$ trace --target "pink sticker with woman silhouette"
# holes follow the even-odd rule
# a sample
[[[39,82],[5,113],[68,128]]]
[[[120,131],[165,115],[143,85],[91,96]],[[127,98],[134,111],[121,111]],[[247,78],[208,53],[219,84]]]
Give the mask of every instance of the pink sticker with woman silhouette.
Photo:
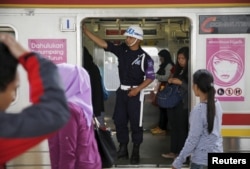
[[[244,82],[245,60],[245,38],[208,38],[206,43],[207,47],[206,55],[207,69],[213,73],[215,86],[216,90],[216,96],[219,100],[226,101],[244,101]]]

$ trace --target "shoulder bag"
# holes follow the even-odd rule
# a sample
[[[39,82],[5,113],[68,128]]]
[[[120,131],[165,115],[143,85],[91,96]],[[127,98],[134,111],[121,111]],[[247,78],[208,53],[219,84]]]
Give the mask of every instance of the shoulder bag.
[[[183,94],[180,90],[180,86],[178,85],[172,84],[168,84],[170,85],[166,85],[166,87],[162,90],[158,92],[156,98],[157,96],[157,105],[158,103],[159,107],[166,108],[172,108],[176,106],[177,104],[181,102],[183,98]]]
[[[107,128],[101,128],[98,121],[96,117],[94,118],[95,134],[95,135],[98,147],[102,162],[102,167],[104,168],[108,168],[112,167],[117,157],[117,154],[116,147],[111,134],[111,131],[106,129]]]

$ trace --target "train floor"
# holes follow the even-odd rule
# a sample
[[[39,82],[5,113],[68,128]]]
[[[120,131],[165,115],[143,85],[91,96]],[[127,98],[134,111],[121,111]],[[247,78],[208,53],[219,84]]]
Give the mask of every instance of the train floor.
[[[136,165],[131,165],[129,159],[119,159],[116,161],[114,166],[120,168],[118,167],[129,168],[137,168],[135,167],[144,168],[166,168],[171,167],[171,162],[172,164],[173,159],[167,159],[161,156],[161,154],[170,152],[169,151],[169,136],[168,134],[164,135],[152,135],[149,130],[145,130],[144,133],[144,141],[141,145],[140,150],[140,155],[141,159],[140,160],[140,164]],[[131,156],[133,144],[129,143],[128,147],[129,151],[129,155]],[[117,142],[116,141],[117,147],[119,146]],[[187,166],[187,163],[186,165],[183,166]]]
[[[144,107],[143,125],[144,131],[144,140],[141,146],[140,151],[140,155],[141,159],[139,165],[131,165],[129,159],[120,159],[116,161],[112,168],[134,168],[157,169],[162,168],[167,169],[171,167],[172,159],[167,159],[162,157],[161,154],[169,152],[170,146],[170,133],[168,132],[163,135],[153,135],[150,131],[150,129],[156,126],[159,118],[159,112],[158,108],[154,106],[150,103],[150,99],[146,97]],[[7,165],[7,169],[50,169],[50,164],[48,148],[47,141],[44,142],[28,151],[24,154],[11,161]],[[238,138],[226,137],[224,139],[223,137],[224,149],[225,152],[250,152],[250,138],[236,137]],[[112,94],[109,99],[105,103],[105,119],[107,126],[111,128],[114,141],[118,148],[116,136],[115,128],[112,120],[113,108],[114,102],[114,97]],[[130,156],[132,151],[132,146],[131,141],[128,146]],[[190,166],[186,163],[183,167],[183,169],[186,169]]]
[[[140,152],[140,164],[136,165],[131,165],[129,159],[120,159],[115,162],[114,168],[148,168],[146,169],[153,168],[170,168],[173,161],[173,159],[167,159],[161,156],[161,154],[170,152],[170,131],[168,131],[164,134],[153,135],[149,130],[157,126],[159,119],[159,108],[151,104],[151,100],[150,95],[146,95],[144,105],[143,124],[144,132],[143,136],[144,140],[141,145]],[[240,138],[225,137],[223,138],[224,152],[250,152],[250,138]],[[114,131],[116,131],[112,120],[112,116],[113,110],[110,106],[106,106],[106,118],[107,126],[111,128]],[[129,156],[132,152],[132,146],[131,140],[128,146],[129,152]],[[115,133],[113,131],[113,137],[116,145],[119,147],[116,137]],[[115,99],[109,99],[106,105],[112,105],[114,100]],[[189,167],[189,163],[183,164],[184,169]]]
[[[170,168],[173,161],[173,159],[167,159],[161,156],[162,153],[166,153],[169,152],[170,147],[169,146],[170,140],[169,142],[170,137],[169,134],[163,135],[152,135],[149,131],[145,130],[144,133],[144,141],[141,146],[140,153],[141,160],[139,165],[131,165],[129,159],[120,159],[115,162],[114,168],[162,168],[167,169],[165,168]],[[246,152],[250,153],[250,138],[228,137],[223,137],[224,152],[230,152],[234,153],[239,152],[241,153]],[[132,143],[130,143],[128,147],[129,151],[130,155],[132,151]],[[188,168],[189,164],[187,163],[183,165],[183,168]],[[118,148],[118,144],[116,141],[117,146]],[[114,140],[116,139],[115,137]]]

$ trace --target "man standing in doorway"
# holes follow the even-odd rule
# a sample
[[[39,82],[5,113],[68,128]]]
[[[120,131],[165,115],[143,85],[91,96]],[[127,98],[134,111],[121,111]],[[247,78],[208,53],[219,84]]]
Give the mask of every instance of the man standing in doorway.
[[[87,29],[87,28],[84,24],[83,29],[83,33],[90,39],[100,47],[107,51],[111,52],[117,56],[119,65],[118,66],[120,82],[120,86],[116,92],[116,102],[113,117],[114,123],[116,127],[117,139],[119,143],[118,158],[128,158],[128,151],[127,146],[129,142],[129,134],[128,123],[129,121],[132,133],[133,150],[130,160],[131,164],[138,164],[140,160],[139,149],[140,145],[143,141],[143,129],[140,125],[140,117],[141,101],[140,97],[143,93],[143,89],[149,85],[155,78],[154,67],[154,63],[151,57],[141,48],[140,43],[143,39],[143,32],[142,28],[137,25],[132,25],[128,28],[124,34],[126,37],[125,42],[119,45],[115,45],[112,43],[104,40],[95,35]]]

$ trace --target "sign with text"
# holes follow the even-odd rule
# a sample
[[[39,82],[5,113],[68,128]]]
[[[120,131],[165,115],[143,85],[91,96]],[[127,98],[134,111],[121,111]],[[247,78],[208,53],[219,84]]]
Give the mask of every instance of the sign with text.
[[[250,15],[200,15],[199,18],[199,33],[202,34],[231,34],[246,33],[250,33]]]
[[[250,153],[246,153],[242,152],[240,153],[208,153],[208,169],[249,169],[250,167]]]
[[[244,93],[245,73],[244,75],[245,69],[245,38],[208,38],[206,44],[206,61],[207,69],[213,74],[216,92],[216,96],[219,100],[226,101],[244,101]]]
[[[48,59],[57,64],[59,63],[63,63],[67,62],[67,58],[66,51],[67,53],[66,46],[66,39],[29,39],[28,42],[29,49],[35,52],[39,53],[44,57]]]

